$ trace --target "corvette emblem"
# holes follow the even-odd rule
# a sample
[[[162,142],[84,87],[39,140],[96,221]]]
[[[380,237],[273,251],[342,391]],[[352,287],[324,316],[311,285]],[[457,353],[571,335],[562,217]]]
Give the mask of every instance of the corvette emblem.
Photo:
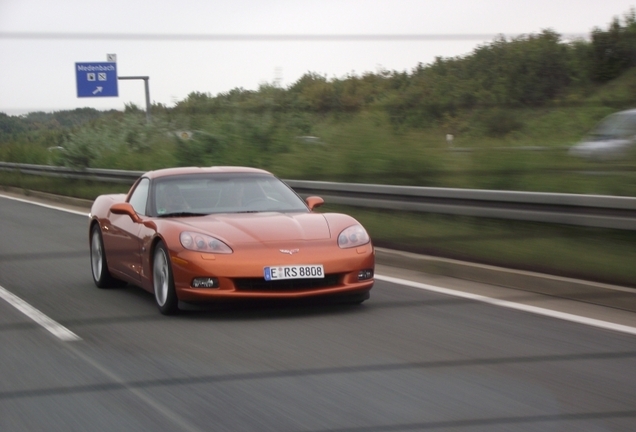
[[[283,253],[292,255],[298,253],[299,251],[299,249],[290,249],[292,250],[286,249],[280,249],[280,252]]]

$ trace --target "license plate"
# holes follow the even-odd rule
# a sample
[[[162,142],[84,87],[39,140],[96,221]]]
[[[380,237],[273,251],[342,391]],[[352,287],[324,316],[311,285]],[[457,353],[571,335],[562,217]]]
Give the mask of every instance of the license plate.
[[[290,265],[286,266],[273,266],[264,268],[264,276],[265,280],[269,281],[273,280],[294,279],[320,278],[324,278],[324,270],[322,265]]]

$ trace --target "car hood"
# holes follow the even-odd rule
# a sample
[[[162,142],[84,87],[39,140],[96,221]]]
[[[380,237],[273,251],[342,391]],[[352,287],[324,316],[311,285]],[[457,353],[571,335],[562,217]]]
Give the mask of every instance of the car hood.
[[[203,217],[185,218],[179,218],[180,223],[192,230],[208,234],[231,243],[241,243],[318,240],[331,238],[330,227],[324,215],[313,213],[296,213],[290,214],[270,212],[266,213],[232,214],[214,214]]]

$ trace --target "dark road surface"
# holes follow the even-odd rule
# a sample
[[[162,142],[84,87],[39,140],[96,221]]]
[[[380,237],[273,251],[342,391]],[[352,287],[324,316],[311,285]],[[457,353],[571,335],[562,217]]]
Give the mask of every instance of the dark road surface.
[[[377,280],[369,301],[360,306],[324,305],[277,305],[193,309],[175,317],[160,316],[151,295],[135,287],[99,291],[91,280],[88,250],[87,217],[0,197],[0,287],[21,299],[80,338],[72,342],[56,336],[0,297],[0,431],[421,431],[636,431],[636,336]]]

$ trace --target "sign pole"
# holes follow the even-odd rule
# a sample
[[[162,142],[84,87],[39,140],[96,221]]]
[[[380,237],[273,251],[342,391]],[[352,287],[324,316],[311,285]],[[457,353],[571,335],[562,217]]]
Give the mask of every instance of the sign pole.
[[[137,80],[141,79],[144,80],[145,88],[146,110],[146,118],[148,123],[152,122],[151,121],[151,116],[150,112],[151,104],[150,106],[149,83],[149,76],[118,76],[118,80]]]

